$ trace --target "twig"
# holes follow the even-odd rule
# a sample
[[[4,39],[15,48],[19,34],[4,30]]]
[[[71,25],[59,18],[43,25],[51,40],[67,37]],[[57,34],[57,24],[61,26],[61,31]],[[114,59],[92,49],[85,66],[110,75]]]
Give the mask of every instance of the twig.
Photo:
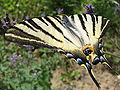
[[[115,57],[120,58],[120,56],[115,55],[109,52],[105,52],[105,54],[111,55]]]

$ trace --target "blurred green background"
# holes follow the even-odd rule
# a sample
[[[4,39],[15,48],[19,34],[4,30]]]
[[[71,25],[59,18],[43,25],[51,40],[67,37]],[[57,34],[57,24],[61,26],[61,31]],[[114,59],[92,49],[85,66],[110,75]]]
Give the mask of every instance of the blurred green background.
[[[31,18],[35,17],[39,17],[43,14],[47,16],[53,16],[57,14],[58,9],[63,9],[63,14],[67,14],[67,15],[83,13],[85,12],[85,6],[89,4],[91,4],[95,7],[94,11],[97,15],[101,15],[110,19],[112,23],[111,24],[108,30],[103,39],[104,43],[104,48],[106,55],[107,58],[111,64],[113,68],[114,69],[110,72],[115,75],[115,72],[120,73],[120,1],[118,0],[0,0],[0,18],[5,17],[5,12],[9,12],[8,13],[11,18],[16,18],[14,19],[18,22],[22,21],[25,17],[25,16],[29,16]],[[1,35],[0,38],[0,90],[51,90],[51,83],[50,81],[52,77],[52,75],[51,71],[56,69],[58,68],[62,68],[66,69],[68,65],[69,62],[64,60],[60,56],[59,54],[53,52],[53,51],[46,49],[39,49],[34,52],[35,53],[29,52],[32,50],[28,50],[24,47],[20,47],[16,44],[5,41]],[[71,78],[71,73],[67,72],[68,77]],[[74,75],[80,75],[80,72],[78,72]],[[74,76],[73,74],[72,77]]]

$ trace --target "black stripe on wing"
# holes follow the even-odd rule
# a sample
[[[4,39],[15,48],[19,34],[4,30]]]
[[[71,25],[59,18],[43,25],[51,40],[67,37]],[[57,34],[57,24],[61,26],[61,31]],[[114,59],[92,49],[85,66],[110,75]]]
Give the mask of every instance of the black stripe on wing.
[[[48,25],[43,19],[43,17],[37,17],[38,19],[48,26]]]
[[[85,43],[84,42],[83,38],[80,38],[82,37],[78,35],[75,31],[77,31],[77,30],[72,21],[75,21],[73,20],[72,19],[73,18],[75,17],[73,15],[71,18],[71,20],[68,20],[70,19],[66,16],[63,16],[63,20],[65,27],[69,32],[70,30],[70,32],[72,35],[73,36],[78,38],[81,44]],[[72,28],[71,29],[71,27],[72,27]]]
[[[98,15],[95,15],[96,21],[98,24]]]
[[[74,17],[74,15],[71,15],[71,18],[73,22],[75,22]]]
[[[85,31],[87,32],[86,29],[85,24],[81,15],[78,14],[79,19],[82,26]]]
[[[58,27],[56,25],[49,17],[44,17],[56,30],[62,34],[63,34],[62,30]]]
[[[56,24],[55,26],[55,24],[49,17],[45,17],[46,20],[50,23],[51,23],[52,26],[59,32],[63,35],[65,39],[69,41],[71,43],[75,45],[72,41],[65,36],[62,31],[59,27],[58,28]],[[62,21],[59,21],[61,25],[62,26],[64,25],[60,22]],[[61,20],[59,16],[56,17],[59,18]],[[54,19],[56,19],[55,17]]]
[[[36,32],[38,32],[36,30],[25,22],[21,22],[18,24],[22,24],[26,26],[32,30]]]
[[[102,33],[100,36],[100,38],[102,38],[107,30],[107,29],[109,26],[111,22],[109,22],[111,21],[103,17],[102,18],[102,23],[101,27]]]
[[[27,21],[32,25],[32,26],[41,31],[52,38],[53,39],[54,39],[59,42],[63,42],[62,41],[56,38],[48,32],[42,28],[38,25],[35,23],[37,22],[35,22],[31,19]]]
[[[108,19],[104,18],[103,16],[102,18],[102,22],[101,29],[102,31],[104,27],[108,21]],[[108,25],[110,22],[109,20],[109,22]]]
[[[14,34],[14,35],[26,38],[31,39],[32,39],[43,42],[44,44],[45,42],[45,41],[40,39],[40,38],[37,37],[32,35],[25,32],[21,29],[20,29],[17,27],[14,26],[10,28],[14,30],[9,30],[5,33],[7,34],[11,33],[9,34]],[[5,37],[6,37],[6,36],[5,35]]]
[[[25,45],[31,45],[38,48],[43,48],[56,49],[57,50],[58,49],[62,51],[63,51],[63,49],[55,46],[51,46],[47,44],[34,41],[31,41],[24,39],[17,38],[12,36],[9,36],[4,38],[6,39],[13,42]]]
[[[63,26],[63,22],[62,24],[61,19],[57,18],[59,17],[57,16],[53,18],[56,20]],[[63,33],[62,32],[62,34],[63,34]]]
[[[61,17],[57,15],[57,16],[54,17],[58,18],[60,21],[61,19]]]
[[[79,19],[82,26],[83,30],[85,30],[85,32],[86,32],[88,37],[89,37],[88,33],[86,29],[85,24],[83,20],[83,18],[79,13],[78,15]]]
[[[93,24],[93,36],[95,36],[95,19],[94,15],[92,15],[90,14]]]
[[[87,18],[86,14],[82,14],[84,17],[87,22]]]

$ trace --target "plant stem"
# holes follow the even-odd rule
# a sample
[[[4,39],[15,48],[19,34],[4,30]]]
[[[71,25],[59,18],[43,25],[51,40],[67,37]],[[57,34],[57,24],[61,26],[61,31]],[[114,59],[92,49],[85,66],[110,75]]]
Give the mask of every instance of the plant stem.
[[[120,56],[115,55],[109,52],[105,52],[105,54],[111,55],[115,57],[120,58]]]

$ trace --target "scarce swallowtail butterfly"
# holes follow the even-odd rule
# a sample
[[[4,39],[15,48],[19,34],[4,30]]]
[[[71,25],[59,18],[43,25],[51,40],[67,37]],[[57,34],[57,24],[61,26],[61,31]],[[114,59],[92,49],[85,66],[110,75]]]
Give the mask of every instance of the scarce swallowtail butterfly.
[[[92,72],[92,65],[95,65],[99,63],[99,62],[104,63],[105,63],[109,66],[108,62],[105,57],[103,53],[102,42],[102,37],[105,33],[108,26],[110,22],[111,21],[101,16],[86,14],[77,14],[75,15],[68,16],[66,15],[62,15],[53,17],[49,16],[43,17],[39,17],[27,20],[13,26],[9,29],[7,30],[5,34],[5,38],[6,40],[22,44],[27,45],[32,45],[32,46],[40,48],[41,47],[53,49],[59,52],[63,53],[69,57],[67,58],[72,58],[80,65],[81,65],[85,66],[89,74],[94,82],[99,89],[100,87],[100,86]]]

